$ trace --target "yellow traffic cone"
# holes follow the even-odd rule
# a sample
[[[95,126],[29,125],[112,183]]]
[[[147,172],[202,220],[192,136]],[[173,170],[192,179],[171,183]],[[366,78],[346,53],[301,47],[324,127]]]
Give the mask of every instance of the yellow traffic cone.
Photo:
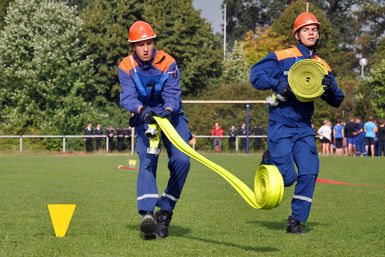
[[[56,237],[64,237],[68,228],[70,222],[76,206],[75,204],[48,204],[48,207],[51,219],[54,229]]]

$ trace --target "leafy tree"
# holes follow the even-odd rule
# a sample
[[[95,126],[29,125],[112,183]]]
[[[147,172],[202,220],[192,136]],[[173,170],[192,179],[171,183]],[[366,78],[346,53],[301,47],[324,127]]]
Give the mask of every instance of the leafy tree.
[[[385,37],[383,38],[382,38],[378,45],[376,49],[376,50],[375,54],[374,52],[375,58],[380,59],[385,59]]]
[[[335,0],[327,0],[329,1],[321,0],[316,1],[312,1],[316,6],[324,12],[326,16],[332,23],[334,28],[338,31],[339,43],[342,48],[347,51],[352,50],[352,46],[356,37],[357,37],[358,33],[356,28],[357,21],[353,11],[360,7],[364,1],[356,0],[347,0],[343,1]],[[310,12],[314,11],[310,8]]]
[[[346,71],[345,64],[346,55],[339,46],[337,30],[333,28],[331,22],[327,19],[322,11],[310,3],[309,8],[316,17],[321,24],[320,35],[320,46],[318,52],[319,56],[327,61],[328,63],[337,74],[341,74]],[[273,31],[274,31],[281,35],[285,35],[288,39],[284,43],[295,45],[298,43],[293,35],[293,25],[295,20],[297,16],[306,10],[306,3],[302,1],[293,1],[285,10],[280,17],[273,22],[272,27]]]
[[[376,47],[383,48],[385,25],[385,3],[382,1],[369,1],[369,3],[365,3],[360,9],[355,12],[358,21],[357,30],[361,32],[360,36],[355,42],[355,51],[361,55],[362,57],[366,57],[368,60],[368,68],[377,62],[376,61],[375,56],[378,51]]]
[[[385,118],[385,59],[381,59],[381,61],[377,62],[372,68],[370,77],[365,84],[371,89],[370,91],[372,96],[368,99],[363,99],[363,101],[373,100],[372,103],[374,105],[373,112],[378,117]]]
[[[227,55],[225,60],[223,63],[223,73],[222,78],[225,84],[233,82],[248,82],[250,77],[250,70],[248,62],[246,61],[246,57],[244,53],[244,44],[236,42],[235,41],[234,50]]]
[[[290,0],[269,1],[267,0],[224,0],[222,5],[222,9],[224,8],[224,4],[226,4],[226,30],[227,40],[231,47],[234,41],[238,41],[243,39],[247,31],[255,31],[258,26],[266,27],[271,25],[274,19],[276,19],[285,8],[290,2]]]
[[[221,68],[220,64],[221,52],[220,48],[215,42],[211,27],[199,16],[199,12],[193,8],[191,0],[187,1],[178,0],[168,1],[162,1],[144,0],[140,1],[130,0],[114,0],[110,1],[102,0],[91,1],[82,14],[83,19],[85,22],[83,35],[90,47],[90,53],[94,61],[95,72],[94,76],[98,91],[97,103],[102,106],[110,103],[119,104],[120,85],[117,72],[119,63],[123,58],[131,53],[131,48],[128,39],[128,32],[131,25],[137,20],[145,20],[151,24],[157,36],[156,48],[164,50],[172,55],[176,60],[181,73],[181,85],[184,95],[193,94],[197,91],[210,85],[210,78],[220,77]]]
[[[62,3],[46,0],[15,0],[11,5],[5,18],[5,25],[0,37],[0,104],[2,108],[0,112],[0,122],[3,133],[26,133],[30,132],[39,133],[62,133],[67,134],[78,133],[87,121],[96,117],[89,102],[95,91],[93,85],[91,60],[85,56],[86,47],[79,36],[82,22],[75,14],[75,10]]]
[[[354,12],[357,17],[357,21],[359,28],[362,31],[369,32],[379,37],[383,36],[383,32],[385,31],[385,5],[384,1],[372,0],[368,1],[362,1],[362,4],[359,9]]]
[[[263,27],[258,27],[255,32],[251,31],[247,31],[244,41],[245,48],[245,53],[250,69],[252,65],[253,65],[260,60],[270,52],[286,48],[287,48],[291,45],[287,43],[287,36],[283,35],[279,35],[278,33],[273,31],[270,27],[266,29],[261,28]]]
[[[82,9],[86,8],[87,4],[88,4],[89,0],[62,0],[62,1],[71,6],[76,6],[77,9],[81,11]]]
[[[200,90],[210,86],[213,79],[218,78],[221,74],[222,48],[215,40],[210,24],[200,17],[200,11],[195,10],[192,4],[192,0],[167,0],[161,1],[147,0],[146,7],[143,11],[143,17],[151,23],[159,36],[158,47],[170,53],[176,60],[181,73],[181,84],[183,95],[194,95]]]
[[[333,0],[317,0],[310,3],[309,12],[319,11],[317,17],[322,13],[332,23],[334,34],[327,33],[326,38],[324,32],[324,24],[324,18],[321,19],[322,33],[322,42],[323,46],[334,47],[330,45],[325,45],[326,40],[333,39],[337,46],[344,52],[346,57],[342,60],[337,60],[342,58],[342,53],[335,55],[335,58],[339,65],[336,69],[340,75],[355,76],[352,73],[353,69],[359,67],[358,58],[354,55],[358,52],[370,57],[367,53],[373,53],[372,42],[368,44],[368,40],[378,43],[378,40],[384,30],[385,23],[384,14],[384,2],[377,0],[359,1],[361,0],[347,0],[343,1]],[[226,10],[227,24],[226,29],[228,41],[228,45],[231,46],[234,40],[242,40],[248,31],[254,31],[259,27],[266,28],[272,25],[275,20],[281,15],[288,5],[298,4],[302,5],[289,20],[284,20],[289,28],[293,23],[296,15],[306,10],[306,1],[302,0],[283,1],[247,0],[225,0],[224,2],[227,6]],[[367,28],[372,33],[363,34],[363,28]],[[355,43],[356,39],[362,36],[367,37]],[[366,52],[359,51],[361,47],[365,48]],[[278,32],[277,28],[275,23],[274,30]],[[369,66],[375,62],[370,60]],[[330,57],[328,60],[332,63]],[[369,34],[373,35],[368,38]],[[332,49],[334,53],[336,49]]]
[[[2,0],[0,3],[0,31],[3,28],[4,18],[6,14],[7,6],[8,8],[9,2],[12,0]]]
[[[101,0],[96,0],[90,2],[86,9],[80,14],[84,22],[83,26],[82,35],[86,40],[89,49],[88,53],[93,60],[93,65],[95,72],[93,76],[97,90],[96,94],[95,103],[99,106],[107,106],[112,102],[115,106],[119,101],[120,86],[118,76],[118,65],[123,58],[128,55],[130,47],[128,41],[128,30],[131,24],[137,19],[136,15],[140,14],[142,4],[138,3],[134,4],[138,1],[115,0],[111,1]],[[141,15],[137,18],[141,20]]]

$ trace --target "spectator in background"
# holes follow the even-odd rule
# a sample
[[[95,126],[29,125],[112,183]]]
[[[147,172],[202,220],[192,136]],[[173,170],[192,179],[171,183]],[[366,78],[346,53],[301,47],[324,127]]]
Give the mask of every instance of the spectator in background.
[[[253,135],[257,136],[261,136],[266,134],[265,130],[260,125],[258,126],[254,126],[252,130]],[[262,138],[260,137],[256,137],[254,141],[254,150],[258,151],[259,150],[262,148]]]
[[[333,126],[330,120],[328,123],[329,128],[330,126],[331,133],[329,147],[329,155],[333,155],[334,153],[335,144],[334,141]]]
[[[349,156],[353,156],[355,153],[355,137],[354,133],[356,129],[356,124],[354,121],[354,117],[351,117],[348,123],[346,124],[345,129],[345,135],[347,139],[348,154]]]
[[[365,140],[365,149],[368,154],[370,149],[370,154],[373,158],[374,154],[374,142],[376,125],[374,122],[374,118],[371,116],[369,116],[368,120],[364,125],[365,137],[364,142]]]
[[[343,141],[343,152],[345,156],[348,156],[347,141],[347,140],[345,132],[346,134],[345,126],[346,128],[346,123],[344,119],[341,119],[341,124],[344,128],[343,130],[344,134]]]
[[[322,152],[324,156],[330,155],[329,154],[331,135],[331,130],[329,126],[328,125],[329,121],[327,120],[326,119],[323,123],[323,124],[317,132],[320,136],[320,143],[322,146]]]
[[[197,144],[196,134],[192,134],[192,138],[190,139],[189,143],[194,150],[195,150],[196,142]]]
[[[374,123],[376,124],[376,128],[374,130],[375,137],[374,138],[374,156],[379,156],[379,151],[378,136],[378,124],[376,119],[374,119]]]
[[[114,150],[114,141],[115,131],[113,127],[111,126],[109,126],[109,127],[106,131],[107,140],[108,144],[108,151],[111,152]]]
[[[104,135],[103,129],[102,129],[100,124],[98,123],[95,130],[95,135],[100,136]],[[97,151],[101,150],[102,144],[102,137],[96,137],[95,142],[96,140],[96,149]]]
[[[383,119],[382,118],[379,122],[378,133],[378,156],[385,156],[385,123]]]
[[[92,124],[90,123],[88,123],[86,128],[84,130],[84,135],[88,136],[83,138],[85,139],[83,139],[86,145],[86,151],[88,152],[92,152],[93,150],[93,146],[92,137],[88,137],[92,135],[93,135]]]
[[[355,122],[356,120],[356,125],[355,132],[352,133],[355,135],[356,152],[356,156],[361,156],[361,152],[363,155],[363,156],[367,156],[367,152],[366,152],[364,140],[365,138],[364,126],[362,122],[360,117],[356,117]]]
[[[240,132],[238,133],[240,136],[244,136],[245,137],[241,137],[240,142],[240,150],[245,150],[246,148],[246,124],[244,123],[242,123],[242,125],[240,129],[238,131]]]
[[[230,137],[229,140],[229,150],[234,150],[235,148],[236,137],[238,132],[237,131],[237,130],[233,124],[229,130],[229,133],[228,133]]]
[[[317,129],[313,123],[312,122],[311,127],[314,133],[314,141],[316,141]]]
[[[337,123],[336,124],[333,128],[334,142],[336,149],[336,154],[340,156],[343,155],[343,147],[344,131],[344,127],[341,123],[341,119],[337,119]]]
[[[213,150],[218,152],[222,150],[222,146],[223,134],[224,130],[219,125],[219,123],[215,123],[215,124],[212,130],[211,131],[212,138],[213,142]]]
[[[125,134],[127,138],[127,149],[131,150],[132,138],[132,129],[129,125],[125,131]]]
[[[124,127],[119,127],[116,134],[117,134],[117,140],[118,144],[117,149],[120,153],[121,152],[123,151],[125,146],[124,147],[124,142],[125,132],[123,128]]]

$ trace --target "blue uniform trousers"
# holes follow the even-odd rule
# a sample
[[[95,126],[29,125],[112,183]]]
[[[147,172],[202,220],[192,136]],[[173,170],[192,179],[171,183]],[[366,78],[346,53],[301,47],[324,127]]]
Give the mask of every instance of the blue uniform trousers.
[[[316,179],[319,171],[319,160],[316,145],[314,139],[314,132],[311,126],[303,123],[298,126],[289,126],[270,120],[268,131],[268,146],[271,157],[271,163],[278,168],[283,177],[285,187],[292,185],[296,180],[297,182],[291,206],[292,210],[291,217],[304,223],[309,216]],[[294,163],[298,169],[298,174],[297,174]]]
[[[356,156],[360,156],[361,152],[362,152],[364,156],[367,156],[367,152],[366,152],[364,136],[358,135],[358,137],[357,135],[355,139],[356,151]]]
[[[153,211],[156,205],[157,206],[162,209],[169,211],[173,210],[179,198],[190,168],[190,158],[175,147],[162,133],[161,138],[166,149],[169,158],[168,167],[170,171],[170,176],[167,187],[161,197],[159,197],[156,179],[157,165],[159,156],[151,155],[147,154],[146,152],[149,145],[149,141],[145,134],[146,129],[148,128],[147,124],[141,124],[135,127],[136,145],[136,150],[139,156],[140,162],[139,172],[137,180],[137,195],[138,211],[140,214],[146,211]],[[186,143],[191,139],[191,134],[188,125],[187,118],[182,114],[173,117],[171,123]]]

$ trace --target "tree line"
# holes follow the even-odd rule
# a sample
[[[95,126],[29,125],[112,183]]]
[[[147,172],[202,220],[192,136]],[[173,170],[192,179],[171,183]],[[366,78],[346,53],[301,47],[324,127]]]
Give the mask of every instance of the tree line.
[[[120,86],[116,70],[121,60],[131,52],[128,36],[129,27],[136,20],[144,20],[152,24],[157,36],[156,47],[170,53],[176,60],[181,73],[181,85],[184,99],[230,100],[245,99],[264,99],[269,93],[255,91],[248,81],[249,68],[269,52],[296,45],[291,32],[295,17],[306,9],[306,1],[275,1],[225,0],[227,15],[228,55],[223,59],[223,41],[221,33],[213,34],[210,23],[200,17],[200,11],[193,8],[192,0],[96,0],[92,1],[72,0],[4,0],[0,5],[0,105],[0,134],[79,134],[89,120],[96,121],[103,125],[126,126],[130,115],[119,106]],[[321,22],[321,46],[318,54],[328,62],[336,74],[339,84],[347,98],[338,110],[327,107],[320,101],[316,102],[315,122],[352,115],[384,117],[385,97],[384,91],[385,77],[384,3],[380,1],[311,1],[309,8]],[[214,122],[219,121],[223,127],[238,126],[245,120],[245,105],[220,105],[208,106],[185,105],[184,109],[189,119],[192,131],[197,134],[208,134]],[[264,104],[251,107],[251,124],[267,124],[267,108]],[[358,63],[360,57],[367,57],[369,62],[365,70],[366,79],[360,79],[360,67]]]

